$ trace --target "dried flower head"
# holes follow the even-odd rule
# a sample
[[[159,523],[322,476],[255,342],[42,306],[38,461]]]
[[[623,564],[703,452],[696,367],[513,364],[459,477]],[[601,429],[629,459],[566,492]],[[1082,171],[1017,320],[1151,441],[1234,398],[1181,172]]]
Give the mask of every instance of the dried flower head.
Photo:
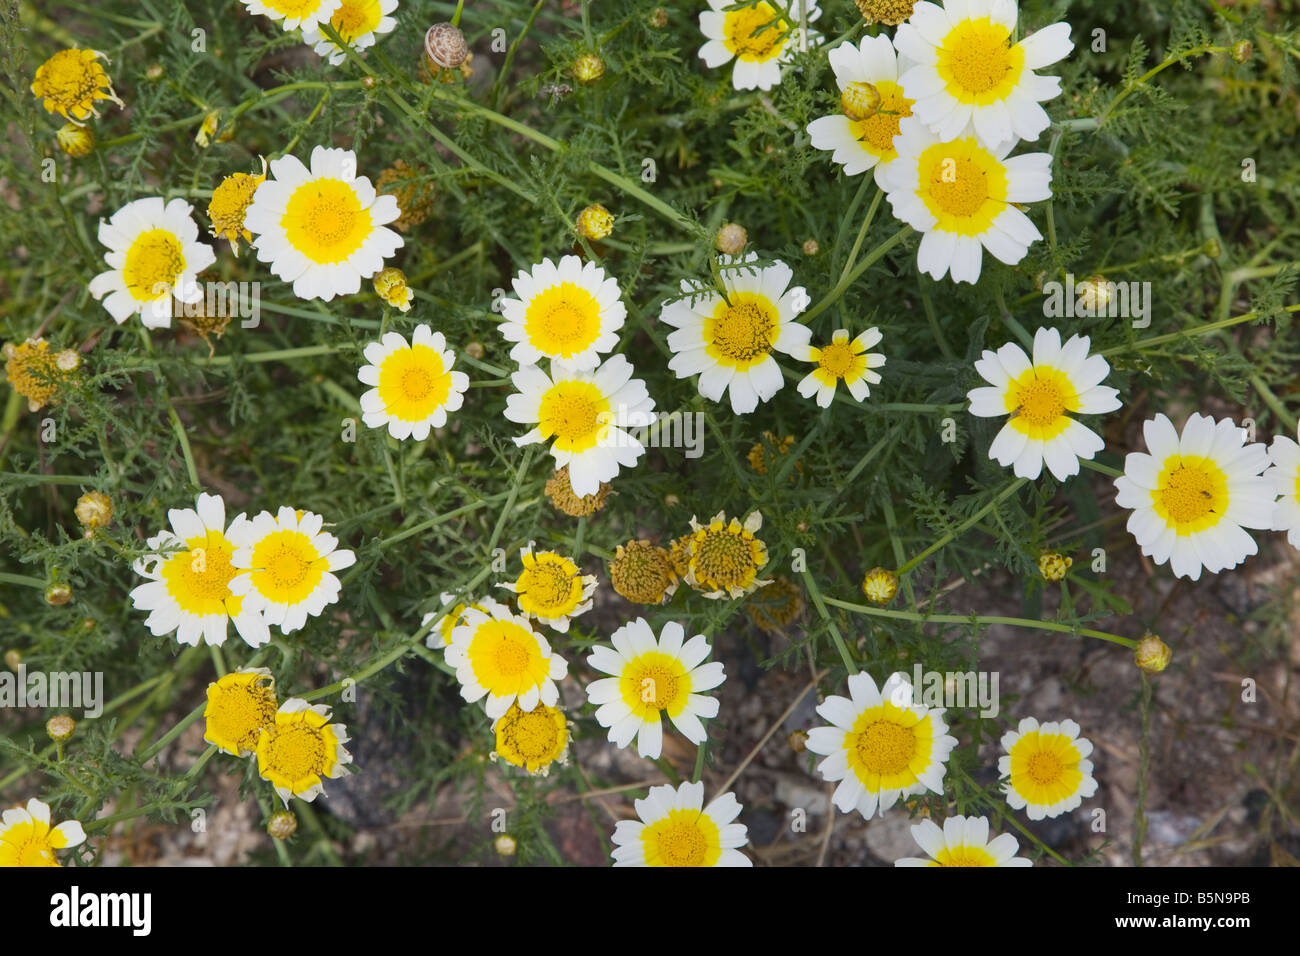
[[[427,170],[419,164],[411,164],[399,158],[392,165],[381,172],[375,183],[377,193],[393,196],[401,211],[400,217],[391,224],[401,232],[407,232],[425,222],[432,213],[434,190],[426,180]]]
[[[241,237],[246,241],[251,241],[252,235],[244,226],[245,214],[258,188],[266,179],[266,160],[262,158],[262,174],[249,174],[237,172],[224,178],[213,191],[207,212],[212,224],[212,234],[219,239],[225,238],[230,244],[232,251],[237,255],[239,251],[238,241]]]
[[[917,0],[854,0],[861,13],[864,20],[869,24],[879,23],[893,26],[897,26],[910,18]]]
[[[602,482],[595,494],[579,496],[574,493],[569,477],[568,464],[557,469],[545,485],[545,494],[556,509],[573,517],[582,517],[591,515],[603,508],[612,489],[608,482]]]
[[[99,116],[94,104],[100,100],[108,100],[122,107],[123,103],[114,93],[111,81],[98,59],[103,58],[107,63],[107,57],[97,51],[72,48],[57,52],[37,68],[30,91],[41,100],[47,112],[59,114],[79,125],[92,114]]]
[[[69,373],[77,367],[80,361],[77,353],[68,351],[56,353],[50,352],[48,342],[42,338],[28,340],[16,346],[9,342],[4,345],[2,353],[6,359],[5,375],[15,392],[27,399],[30,411],[35,411],[54,401],[60,389],[66,381]]]
[[[745,606],[746,613],[757,627],[770,632],[781,632],[802,614],[805,606],[802,590],[793,582],[782,576],[778,576],[768,585],[750,597]]]
[[[614,559],[610,563],[609,572],[611,583],[615,591],[629,601],[649,605],[662,603],[671,598],[678,586],[678,577],[668,551],[645,540],[633,540],[617,547]]]

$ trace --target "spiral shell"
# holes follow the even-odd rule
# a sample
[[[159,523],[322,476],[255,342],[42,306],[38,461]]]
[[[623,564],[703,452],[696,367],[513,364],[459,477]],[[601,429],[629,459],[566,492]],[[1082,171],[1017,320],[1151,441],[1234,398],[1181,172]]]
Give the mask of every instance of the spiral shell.
[[[446,69],[456,69],[468,58],[468,49],[463,33],[455,26],[449,23],[440,23],[433,26],[427,31],[425,39],[425,52],[434,65]]]

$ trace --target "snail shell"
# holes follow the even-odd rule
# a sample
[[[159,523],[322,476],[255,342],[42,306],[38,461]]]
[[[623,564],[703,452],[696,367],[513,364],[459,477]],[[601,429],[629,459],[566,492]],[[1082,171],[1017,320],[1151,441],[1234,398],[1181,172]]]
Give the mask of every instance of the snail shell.
[[[440,23],[433,26],[427,31],[425,39],[425,52],[434,65],[446,69],[456,69],[467,59],[468,49],[463,33],[455,26],[449,23]]]

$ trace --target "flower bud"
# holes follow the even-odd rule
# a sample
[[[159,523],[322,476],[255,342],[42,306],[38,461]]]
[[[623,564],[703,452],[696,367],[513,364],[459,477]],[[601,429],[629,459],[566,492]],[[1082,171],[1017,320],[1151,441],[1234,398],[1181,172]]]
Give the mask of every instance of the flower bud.
[[[1045,551],[1040,556],[1038,563],[1040,573],[1045,580],[1052,582],[1058,582],[1064,579],[1068,570],[1072,564],[1072,559],[1054,551]]]
[[[106,526],[112,521],[113,513],[113,507],[111,499],[104,493],[97,491],[91,491],[79,496],[74,511],[78,520],[85,529],[92,531]]]
[[[575,230],[579,236],[594,241],[602,240],[608,237],[612,232],[615,217],[601,204],[592,204],[583,209],[576,222]]]
[[[788,738],[788,742],[791,749],[796,753],[801,753],[805,752],[809,734],[804,730],[800,729],[792,732]]]
[[[1161,673],[1168,665],[1172,656],[1172,651],[1157,635],[1148,633],[1139,641],[1135,651],[1135,661],[1139,669],[1149,674]]]
[[[56,140],[65,153],[74,158],[84,157],[93,151],[95,144],[95,139],[93,131],[90,127],[67,123],[56,132]]]
[[[503,857],[509,857],[514,855],[517,851],[517,842],[514,838],[507,834],[500,834],[494,842],[494,847],[497,853]]]
[[[52,606],[59,606],[66,605],[72,599],[72,591],[68,585],[59,583],[50,585],[45,592],[45,601]]]
[[[888,604],[898,592],[899,580],[897,573],[882,567],[875,567],[866,573],[862,585],[862,590],[866,597],[874,603],[881,605]]]
[[[593,53],[588,53],[580,56],[575,60],[572,67],[573,74],[578,83],[589,84],[597,82],[604,74],[606,69],[604,61],[597,55]]]
[[[71,737],[76,727],[76,721],[68,715],[58,715],[49,719],[46,724],[47,735],[53,740],[57,742],[65,741]]]
[[[297,829],[298,823],[295,814],[286,810],[282,810],[273,814],[268,821],[266,830],[271,837],[282,840],[286,840],[293,836]]]
[[[747,242],[747,231],[737,223],[726,223],[718,231],[715,240],[716,247],[722,253],[730,255],[739,255],[743,250]]]

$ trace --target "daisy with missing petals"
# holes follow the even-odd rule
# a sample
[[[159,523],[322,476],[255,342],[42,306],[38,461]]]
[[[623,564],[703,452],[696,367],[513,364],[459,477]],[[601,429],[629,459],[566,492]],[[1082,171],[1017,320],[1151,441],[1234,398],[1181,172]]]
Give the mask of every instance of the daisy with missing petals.
[[[1021,720],[1016,731],[1009,731],[1002,737],[1001,745],[1006,754],[999,758],[999,774],[1009,778],[1002,786],[1012,809],[1025,809],[1030,820],[1056,817],[1081,805],[1083,799],[1092,797],[1097,789],[1089,757],[1093,749],[1091,742],[1079,736],[1080,726],[1072,720],[1039,724],[1035,718],[1027,717]]]
[[[110,269],[95,276],[88,285],[88,292],[103,304],[118,325],[137,312],[146,328],[165,328],[171,325],[174,299],[187,303],[197,302],[204,297],[196,278],[198,273],[215,262],[215,254],[211,247],[198,240],[198,227],[192,216],[192,206],[180,198],[164,203],[164,199],[154,197],[132,201],[119,209],[108,221],[100,220],[97,239],[110,250],[103,256]]]
[[[763,267],[750,264],[757,260],[756,252],[741,258],[719,257],[723,293],[683,279],[680,288],[690,296],[665,304],[660,318],[675,328],[666,341],[674,354],[668,365],[680,380],[697,374],[699,394],[717,403],[728,390],[733,411],[742,415],[753,411],[761,401],[769,401],[784,384],[784,376],[772,353],[776,350],[793,356],[810,342],[810,329],[794,320],[810,303],[804,287],[789,287],[794,271],[780,260]]]
[[[426,646],[432,649],[442,649],[449,645],[452,631],[463,623],[464,612],[470,608],[484,610],[476,603],[460,603],[455,601],[455,595],[443,591],[440,595],[440,610],[427,613],[422,617],[421,623],[422,627],[432,624],[426,639]]]
[[[791,24],[779,16],[776,8],[764,0],[757,0],[746,6],[728,10],[737,5],[729,0],[708,0],[710,9],[699,14],[699,26],[707,41],[698,52],[708,68],[718,68],[735,59],[732,76],[733,85],[736,90],[758,89],[769,90],[780,83],[781,65],[791,60],[795,52],[821,38],[815,31],[808,30],[808,44],[801,43],[799,23]],[[813,22],[822,15],[816,0],[805,0],[806,22]],[[797,2],[792,12],[798,12]]]
[[[240,0],[248,9],[250,13],[263,15],[274,21],[281,21],[285,31],[301,29],[305,32],[318,29],[320,24],[329,20],[341,5],[341,0]]]
[[[1005,264],[1017,264],[1027,253],[1029,245],[1043,237],[1017,204],[1050,199],[1051,157],[1046,152],[1007,157],[1012,144],[992,152],[971,136],[941,142],[914,117],[903,120],[895,143],[899,156],[883,174],[886,192],[895,217],[923,233],[917,256],[918,268],[937,280],[950,272],[954,282],[977,282],[981,272],[983,249]]]
[[[529,546],[521,550],[522,572],[516,582],[499,585],[516,593],[519,609],[523,615],[562,633],[568,632],[570,620],[590,610],[593,605],[591,598],[598,582],[595,575],[582,575],[574,560],[551,551],[533,552]]]
[[[233,540],[238,546],[231,560],[235,568],[244,570],[230,581],[231,591],[244,597],[250,608],[260,610],[267,623],[278,625],[284,635],[300,629],[308,617],[321,615],[325,607],[338,601],[341,585],[334,573],[355,564],[354,552],[339,548],[336,536],[322,531],[323,519],[319,514],[282,507],[275,516],[265,510],[242,526]]]
[[[880,690],[868,674],[862,671],[848,678],[850,697],[829,696],[816,712],[832,724],[810,730],[806,749],[826,757],[816,767],[826,781],[840,781],[832,799],[837,808],[846,813],[856,809],[867,819],[892,807],[898,800],[930,791],[942,794],[946,761],[958,741],[947,733],[943,709],[928,709],[914,703],[912,686],[903,673],[892,674]]]
[[[626,314],[618,282],[593,262],[584,263],[575,255],[561,257],[558,266],[548,258],[533,266],[530,272],[520,271],[512,283],[516,297],[501,299],[501,312],[504,318],[499,330],[505,339],[515,343],[509,356],[521,366],[538,364],[543,358],[562,359],[579,369],[593,369],[600,363],[599,353],[611,352],[617,345]]]
[[[414,330],[410,343],[399,333],[390,331],[384,334],[381,341],[368,344],[363,353],[368,363],[358,370],[358,380],[373,387],[362,395],[360,400],[364,424],[373,428],[387,426],[390,435],[398,441],[409,437],[419,441],[426,440],[432,428],[441,428],[446,424],[448,412],[460,409],[470,380],[465,373],[451,370],[456,356],[447,347],[442,332],[432,332],[428,324],[420,324]]]
[[[76,821],[66,821],[51,828],[50,806],[35,798],[30,798],[25,808],[6,809],[0,819],[0,867],[60,867],[55,851],[75,847],[87,839],[82,825]]]
[[[523,767],[529,774],[547,776],[551,765],[557,761],[563,766],[566,762],[570,735],[566,718],[560,709],[540,704],[530,711],[523,711],[516,701],[493,725],[497,749],[489,756],[494,760],[502,759],[515,766]]]
[[[951,0],[942,7],[926,1],[917,4],[908,22],[899,27],[895,40],[899,54],[912,63],[902,74],[901,83],[914,102],[913,113],[942,139],[953,139],[972,127],[982,143],[989,149],[1021,139],[1033,141],[1049,126],[1049,118],[1039,103],[1057,96],[1061,89],[1059,76],[1039,76],[1033,72],[1065,58],[1073,50],[1068,23],[1056,23],[1013,43],[1011,38],[1017,26],[1018,8],[1014,0]]]
[[[367,177],[358,177],[355,152],[318,146],[312,150],[310,169],[294,156],[286,155],[269,163],[273,177],[260,184],[245,214],[244,226],[254,234],[253,245],[261,262],[270,263],[272,273],[292,285],[298,298],[332,300],[335,296],[359,292],[362,279],[370,278],[383,269],[385,260],[404,244],[400,235],[385,226],[399,218],[400,211],[392,195],[378,195]]]
[[[1157,565],[1170,562],[1174,575],[1199,580],[1202,568],[1214,573],[1235,567],[1257,551],[1257,544],[1244,528],[1268,529],[1272,528],[1275,492],[1273,483],[1262,475],[1269,461],[1263,443],[1246,444],[1246,432],[1227,418],[1217,422],[1211,417],[1191,414],[1180,436],[1168,418],[1161,414],[1143,424],[1149,454],[1131,453],[1126,456],[1123,475],[1115,479],[1117,505],[1133,510],[1126,525],[1142,549]]]
[[[309,803],[324,791],[322,778],[336,778],[344,774],[343,767],[352,762],[352,756],[343,746],[348,740],[345,724],[328,722],[331,715],[329,705],[310,705],[302,698],[290,698],[284,702],[274,716],[274,720],[260,732],[256,748],[259,775],[271,783],[286,806],[293,795]]]
[[[914,839],[930,858],[903,858],[895,861],[895,867],[1032,867],[1030,860],[1016,856],[1019,847],[1016,838],[1006,833],[989,840],[989,820],[985,817],[972,817],[954,816],[946,819],[942,828],[930,820],[924,820],[910,828]]]
[[[353,51],[359,52],[374,45],[378,36],[391,33],[398,23],[391,15],[398,7],[397,0],[341,0],[339,6],[329,17],[329,24]],[[341,65],[346,58],[346,52],[331,39],[325,36],[318,25],[302,29],[303,42],[313,46],[317,55],[328,58],[331,65]]]
[[[704,784],[686,782],[675,788],[669,785],[651,787],[646,798],[633,801],[639,820],[624,820],[617,823],[612,839],[615,846],[612,855],[615,867],[628,866],[674,867],[752,866],[752,862],[738,849],[748,843],[747,826],[734,822],[743,808],[730,791],[716,798],[707,806],[703,806]]]
[[[681,575],[690,586],[704,593],[704,597],[714,599],[742,597],[770,583],[772,579],[760,579],[757,574],[769,559],[765,544],[754,535],[761,528],[762,514],[756,511],[747,516],[743,524],[735,517],[728,521],[724,512],[719,512],[704,526],[691,517],[692,533],[684,538],[682,547],[685,566]]]
[[[455,668],[463,699],[472,703],[486,697],[485,706],[488,717],[495,720],[503,716],[515,701],[523,711],[532,711],[539,703],[553,708],[559,699],[556,682],[567,674],[567,662],[552,650],[545,638],[533,630],[527,618],[513,613],[506,607],[491,599],[485,599],[481,606],[465,610],[460,624],[453,629],[445,654],[446,662]]]
[[[830,344],[822,348],[806,346],[795,352],[795,358],[818,365],[797,386],[799,394],[806,398],[816,395],[817,405],[827,408],[832,402],[838,383],[843,380],[853,400],[863,402],[870,394],[869,384],[878,384],[882,378],[874,369],[885,365],[886,357],[882,354],[867,351],[882,340],[882,334],[874,326],[850,341],[847,329],[835,330]]]
[[[255,751],[262,730],[274,721],[278,706],[272,673],[268,668],[241,668],[223,676],[207,687],[207,703],[203,715],[205,719],[204,740],[215,745],[223,752],[239,757],[250,755]]]
[[[855,176],[873,168],[877,184],[883,188],[883,172],[897,157],[894,142],[902,118],[912,115],[912,101],[906,97],[898,80],[898,63],[894,47],[887,35],[864,37],[857,46],[847,40],[829,52],[828,56],[840,93],[841,112],[813,120],[807,128],[813,148],[832,152],[832,161],[842,165],[845,175]]]
[[[598,708],[595,715],[600,726],[610,728],[608,739],[620,748],[627,747],[635,736],[639,755],[654,760],[662,756],[662,718],[665,714],[680,732],[698,746],[707,738],[701,719],[715,717],[720,709],[717,699],[699,693],[719,687],[726,679],[722,662],[702,663],[712,649],[703,634],[684,642],[685,630],[677,622],[666,623],[658,639],[645,619],[639,617],[611,634],[611,647],[596,646],[587,663],[596,670],[613,676],[594,681],[587,686],[588,699]]]
[[[654,400],[650,397],[643,381],[632,377],[634,369],[623,354],[615,354],[594,369],[583,370],[564,360],[552,360],[550,375],[537,366],[524,366],[510,376],[517,393],[509,396],[504,414],[509,421],[537,426],[513,441],[519,446],[553,440],[550,451],[558,468],[567,465],[572,490],[576,496],[596,495],[602,483],[614,480],[621,467],[634,467],[645,450],[642,442],[624,429],[648,426],[654,421]]]
[[[194,509],[170,509],[168,514],[171,530],[163,530],[145,542],[152,552],[133,563],[133,570],[150,581],[133,589],[129,595],[135,609],[150,611],[144,623],[156,637],[175,631],[179,643],[194,646],[201,642],[220,647],[227,638],[227,622],[233,622],[237,633],[253,648],[269,642],[269,629],[259,609],[229,587],[231,582],[239,573],[233,562],[238,540],[250,524],[243,513],[236,516],[227,528],[224,501],[220,496],[200,493]]]
[[[99,116],[95,104],[103,99],[124,108],[124,103],[115,95],[111,79],[98,61],[101,57],[107,62],[109,58],[97,51],[72,48],[58,51],[37,68],[30,88],[33,95],[42,101],[47,112],[59,114],[80,126],[92,115]]]
[[[1039,478],[1044,462],[1053,476],[1062,481],[1079,473],[1081,460],[1090,460],[1105,447],[1102,437],[1072,418],[1070,414],[1104,414],[1121,408],[1117,389],[1100,385],[1109,373],[1109,365],[1101,355],[1089,355],[1089,337],[1074,335],[1062,345],[1058,330],[1040,328],[1035,334],[1032,360],[1015,343],[1008,343],[996,352],[985,350],[974,368],[991,386],[975,388],[968,392],[971,414],[980,417],[1010,416],[989,448],[989,458],[1014,469],[1015,476],[1031,479]]]
[[[1267,452],[1271,464],[1262,477],[1272,485],[1271,494],[1279,495],[1273,510],[1272,530],[1286,532],[1288,541],[1293,547],[1300,548],[1300,443],[1281,435],[1275,437]]]

